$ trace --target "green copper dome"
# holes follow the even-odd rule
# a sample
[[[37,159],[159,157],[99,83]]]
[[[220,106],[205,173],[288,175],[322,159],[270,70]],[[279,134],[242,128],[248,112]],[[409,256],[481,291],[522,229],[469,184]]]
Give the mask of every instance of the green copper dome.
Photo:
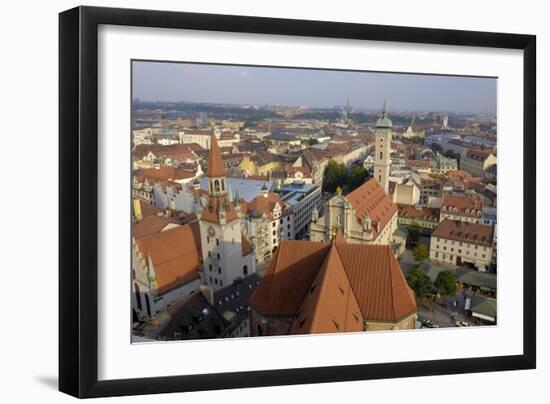
[[[383,105],[381,117],[378,118],[376,122],[376,128],[391,128],[392,126],[392,121],[389,119],[386,105],[386,101],[385,100]]]

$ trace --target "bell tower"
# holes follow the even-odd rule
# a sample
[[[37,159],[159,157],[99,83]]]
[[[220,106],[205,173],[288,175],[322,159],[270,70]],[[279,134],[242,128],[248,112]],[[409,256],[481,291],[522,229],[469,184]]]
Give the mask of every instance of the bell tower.
[[[238,196],[232,201],[230,189],[228,184],[219,146],[213,131],[211,135],[207,174],[208,180],[208,194],[207,201],[203,207],[200,203],[200,197],[198,202],[197,213],[199,220],[203,266],[201,277],[203,284],[211,288],[214,292],[232,284],[236,279],[248,274],[255,272],[255,255],[243,248],[243,237],[241,227],[241,221],[240,202]]]
[[[376,120],[375,141],[374,177],[380,183],[387,195],[389,191],[389,182],[391,159],[390,161],[392,131],[392,122],[389,118],[386,103],[384,100],[381,116]]]

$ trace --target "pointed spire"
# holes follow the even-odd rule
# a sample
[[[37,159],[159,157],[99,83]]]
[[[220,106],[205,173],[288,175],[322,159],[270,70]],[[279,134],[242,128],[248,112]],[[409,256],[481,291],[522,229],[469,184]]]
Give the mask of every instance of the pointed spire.
[[[208,177],[222,177],[226,176],[226,174],[221,155],[220,149],[217,142],[214,129],[213,129],[211,134],[210,145],[209,157],[208,162],[208,169],[207,173]]]
[[[381,113],[382,111],[381,115],[376,122],[376,127],[379,128],[391,128],[392,126],[392,122],[389,118],[388,116],[388,112],[386,100],[385,99],[383,105]]]

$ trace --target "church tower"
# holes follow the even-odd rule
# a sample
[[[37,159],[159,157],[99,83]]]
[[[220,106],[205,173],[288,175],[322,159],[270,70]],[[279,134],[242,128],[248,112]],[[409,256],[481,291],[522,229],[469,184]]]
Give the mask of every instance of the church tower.
[[[211,133],[207,173],[208,179],[208,195],[206,205],[203,207],[199,197],[198,201],[197,214],[199,222],[203,263],[202,282],[216,291],[230,285],[237,279],[255,272],[255,256],[251,251],[247,242],[242,235],[241,228],[241,217],[240,206],[236,207],[231,200],[221,153],[214,132]]]
[[[376,122],[375,139],[374,177],[381,185],[387,195],[389,192],[389,186],[390,166],[391,162],[390,158],[392,133],[392,122],[389,118],[385,100],[384,103],[381,115]]]

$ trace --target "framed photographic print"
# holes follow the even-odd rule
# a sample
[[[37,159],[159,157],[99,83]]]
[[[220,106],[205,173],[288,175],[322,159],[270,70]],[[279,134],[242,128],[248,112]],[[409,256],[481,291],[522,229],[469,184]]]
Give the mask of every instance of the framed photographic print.
[[[479,372],[534,368],[536,363],[535,226],[535,77],[536,43],[535,36],[222,15],[80,7],[60,13],[60,361],[59,390],[78,397],[92,397]]]

